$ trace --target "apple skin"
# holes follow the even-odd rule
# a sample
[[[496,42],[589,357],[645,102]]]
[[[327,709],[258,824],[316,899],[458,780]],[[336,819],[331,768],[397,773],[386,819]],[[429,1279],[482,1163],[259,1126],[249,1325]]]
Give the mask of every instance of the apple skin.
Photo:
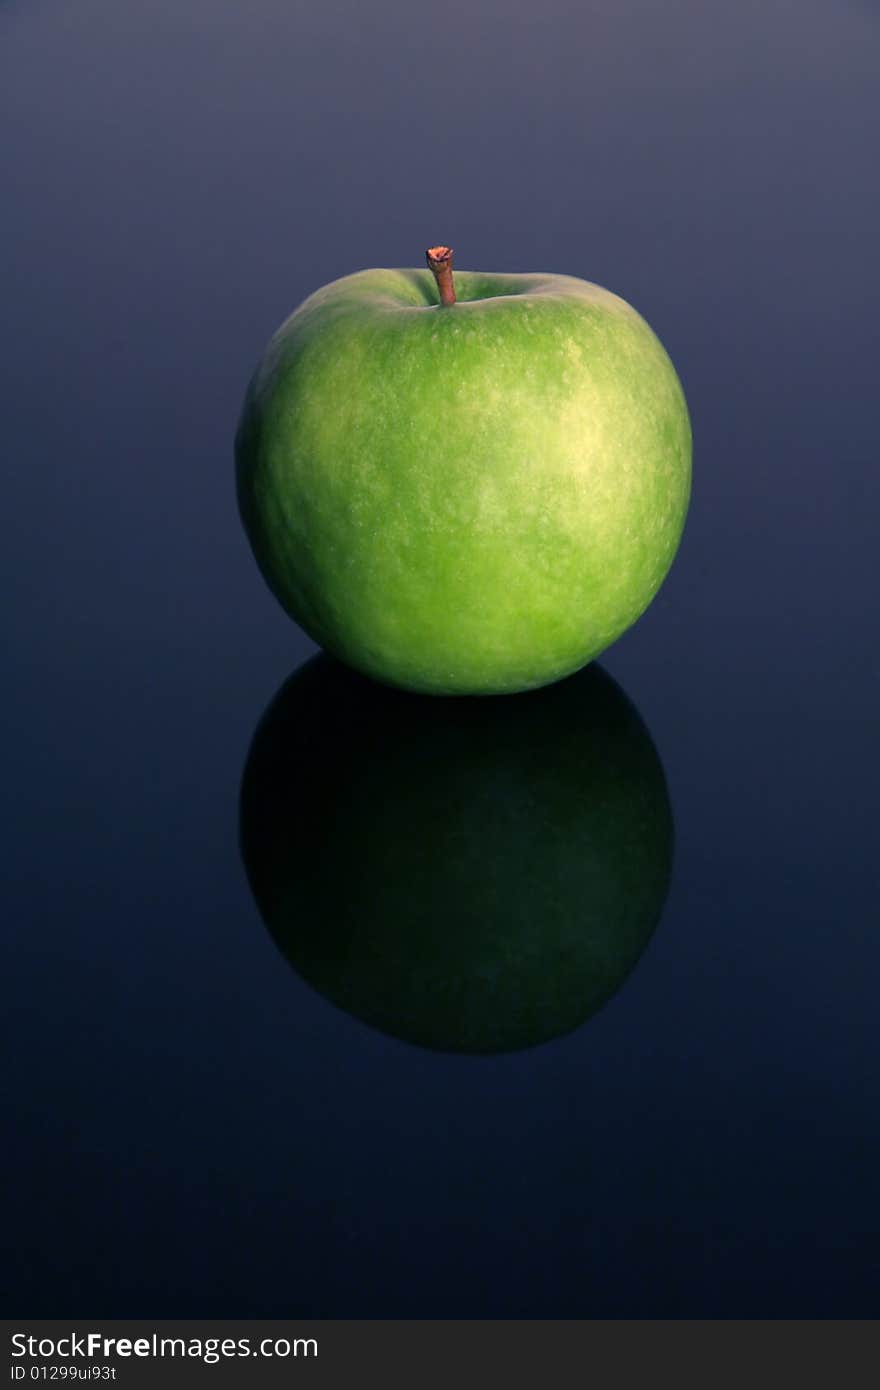
[[[241,516],[261,571],[280,603],[317,643],[356,669],[385,683],[436,695],[509,693],[542,686],[581,668],[623,633],[647,607],[669,570],[681,536],[690,495],[691,433],[683,391],[669,356],[645,321],[623,300],[592,283],[562,275],[455,274],[457,303],[441,307],[430,271],[373,269],[339,279],[311,295],[274,335],[249,386],[236,439],[238,497]]]
[[[246,763],[240,799],[240,843],[248,878],[263,919],[283,954],[302,978],[333,1003],[383,1032],[431,1049],[488,1054],[536,1045],[577,1028],[620,988],[655,930],[666,896],[673,854],[673,822],[662,765],[642,720],[615,683],[595,664],[566,680],[518,698],[437,700],[386,688],[321,655],[305,665],[283,686],[258,725]]]

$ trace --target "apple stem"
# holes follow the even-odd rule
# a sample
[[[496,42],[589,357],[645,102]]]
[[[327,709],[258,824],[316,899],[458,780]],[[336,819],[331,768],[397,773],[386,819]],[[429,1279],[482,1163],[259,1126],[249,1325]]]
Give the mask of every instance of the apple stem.
[[[456,300],[452,268],[453,258],[453,249],[442,245],[429,248],[426,252],[427,263],[435,278],[441,306],[452,306]]]

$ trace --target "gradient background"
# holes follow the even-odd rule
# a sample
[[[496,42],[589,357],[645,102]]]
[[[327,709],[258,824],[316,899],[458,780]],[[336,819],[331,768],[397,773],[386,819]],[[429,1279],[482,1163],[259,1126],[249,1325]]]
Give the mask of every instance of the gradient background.
[[[867,0],[669,0],[451,0],[442,6],[302,0],[0,0],[0,125],[5,644],[4,753],[9,1135],[3,1146],[8,1316],[620,1317],[876,1317],[880,1274],[880,1108],[878,1092],[878,407],[880,6]],[[425,245],[450,241],[463,269],[566,272],[601,282],[634,303],[662,337],[685,382],[695,432],[695,491],[683,548],[659,599],[603,661],[641,711],[665,764],[678,825],[675,877],[663,923],[625,989],[580,1032],[528,1052],[483,1060],[425,1052],[371,1031],[312,993],[279,957],[255,911],[237,851],[238,782],[255,722],[281,681],[313,650],[263,589],[235,514],[230,445],[244,384],[271,330],[314,287],[366,265],[419,265]]]

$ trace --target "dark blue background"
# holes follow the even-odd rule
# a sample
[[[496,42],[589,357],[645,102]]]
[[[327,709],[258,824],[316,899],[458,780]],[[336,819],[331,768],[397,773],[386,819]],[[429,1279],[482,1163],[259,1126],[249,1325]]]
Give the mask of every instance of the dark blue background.
[[[876,1316],[880,1267],[877,804],[878,763],[877,392],[880,10],[866,1],[447,0],[443,5],[288,0],[2,1],[0,11],[5,676],[3,684],[9,1132],[4,1148],[9,1313],[32,1316]],[[682,375],[695,427],[695,488],[684,544],[660,598],[603,660],[645,718],[666,767],[678,828],[675,879],[662,925],[624,990],[580,1032],[528,1052],[481,1059],[426,1052],[375,1033],[317,997],[285,965],[257,916],[237,850],[237,790],[252,729],[273,692],[310,651],[259,580],[235,512],[230,445],[244,384],[270,331],[314,287],[366,265],[420,265],[424,246],[446,239],[465,269],[565,272],[600,282],[631,301],[658,331]]]

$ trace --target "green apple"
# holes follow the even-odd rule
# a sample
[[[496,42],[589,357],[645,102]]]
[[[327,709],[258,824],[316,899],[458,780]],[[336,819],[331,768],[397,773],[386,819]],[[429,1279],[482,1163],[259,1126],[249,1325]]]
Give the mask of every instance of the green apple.
[[[621,986],[648,942],[662,911],[671,869],[673,828],[663,769],[645,725],[615,683],[595,663],[569,679],[514,699],[434,700],[378,685],[322,655],[294,674],[270,705],[254,736],[242,781],[240,835],[244,863],[261,914],[281,950],[300,975],[334,1004],[388,1034],[434,1049],[478,1053],[512,1050],[543,1042],[582,1025]]]
[[[449,248],[431,248],[428,269],[371,269],[339,279],[311,295],[275,333],[248,389],[236,441],[239,506],[261,573],[285,609],[325,650],[382,682],[425,693],[507,693],[542,686],[579,669],[614,641],[644,611],[668,572],[682,533],[690,492],[691,436],[685,398],[672,362],[646,322],[624,300],[592,283],[564,275],[458,273],[453,283]]]

